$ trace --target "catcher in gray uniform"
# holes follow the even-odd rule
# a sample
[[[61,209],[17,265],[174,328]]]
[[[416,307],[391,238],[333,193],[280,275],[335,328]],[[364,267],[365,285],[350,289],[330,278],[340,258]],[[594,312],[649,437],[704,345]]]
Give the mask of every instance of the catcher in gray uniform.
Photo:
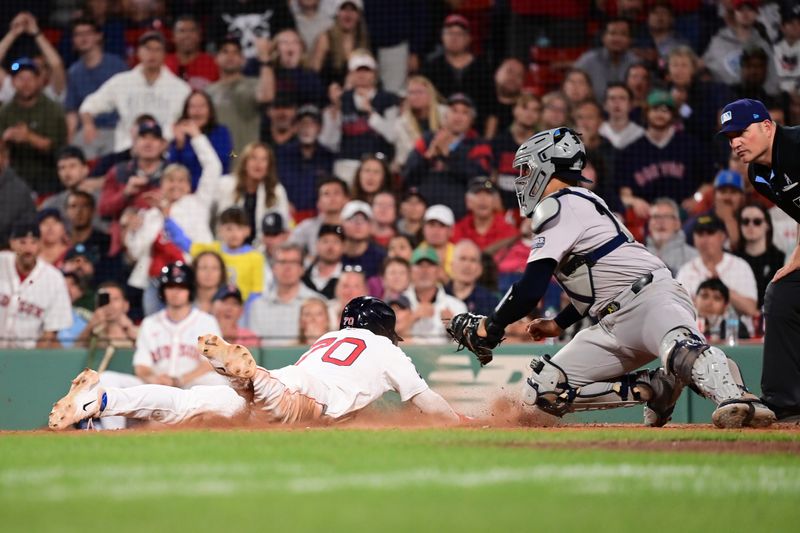
[[[527,329],[535,340],[555,336],[587,314],[598,321],[595,325],[581,331],[554,356],[533,357],[531,374],[523,388],[523,402],[557,416],[578,410],[604,409],[645,403],[645,425],[662,426],[668,422],[683,387],[688,386],[717,405],[711,419],[718,428],[765,427],[775,421],[775,415],[745,388],[739,369],[719,348],[710,346],[696,327],[696,311],[686,290],[674,280],[664,263],[636,241],[597,195],[579,186],[586,159],[585,149],[576,132],[564,127],[535,134],[517,150],[513,166],[521,171],[515,185],[522,216],[532,217],[533,243],[523,278],[512,286],[489,318],[466,313],[454,316],[447,329],[460,346],[470,349],[484,365],[491,361],[491,350],[501,342],[506,326],[524,317],[539,302],[553,273],[572,302],[553,319],[535,319]],[[635,370],[659,357],[664,367],[655,371]]]

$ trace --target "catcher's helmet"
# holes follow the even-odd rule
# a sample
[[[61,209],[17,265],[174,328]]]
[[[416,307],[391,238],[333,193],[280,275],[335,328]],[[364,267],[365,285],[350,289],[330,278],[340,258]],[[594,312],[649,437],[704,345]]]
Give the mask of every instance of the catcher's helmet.
[[[164,302],[164,289],[168,286],[178,286],[187,288],[190,292],[190,301],[194,301],[195,284],[193,271],[191,267],[181,261],[177,261],[163,267],[159,276],[158,285],[159,297]]]
[[[545,188],[554,174],[568,181],[582,181],[580,173],[586,163],[586,155],[585,148],[577,133],[570,128],[561,127],[535,134],[518,148],[512,166],[520,169],[520,175],[515,181],[515,187],[522,217],[530,217],[542,198]]]
[[[378,335],[387,337],[395,344],[403,340],[395,331],[396,321],[396,316],[392,308],[380,299],[369,296],[361,296],[353,299],[345,306],[342,312],[339,328],[361,328],[366,329]]]

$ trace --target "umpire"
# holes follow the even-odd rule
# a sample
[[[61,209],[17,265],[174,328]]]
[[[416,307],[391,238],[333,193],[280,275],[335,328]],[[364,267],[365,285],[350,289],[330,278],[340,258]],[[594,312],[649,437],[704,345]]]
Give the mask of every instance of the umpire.
[[[758,100],[740,99],[727,105],[720,116],[721,132],[728,138],[732,150],[748,167],[748,177],[756,191],[771,201],[800,224],[800,127],[782,127],[773,122],[764,104]],[[797,244],[784,267],[778,270],[767,288],[764,301],[765,333],[762,378],[762,399],[776,414],[779,421],[800,421],[800,230]]]

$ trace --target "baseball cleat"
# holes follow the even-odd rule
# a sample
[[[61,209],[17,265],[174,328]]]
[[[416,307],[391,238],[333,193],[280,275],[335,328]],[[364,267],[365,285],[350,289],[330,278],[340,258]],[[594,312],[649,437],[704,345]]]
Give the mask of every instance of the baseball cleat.
[[[733,428],[750,427],[759,428],[768,427],[776,421],[776,416],[772,411],[757,399],[743,398],[722,402],[712,414],[712,421],[716,427],[726,429]]]
[[[49,416],[48,427],[53,430],[63,430],[82,420],[92,418],[98,415],[100,411],[104,392],[99,386],[99,375],[96,371],[86,368],[73,380],[69,392],[54,404]]]
[[[198,351],[207,358],[217,372],[221,374],[238,378],[251,379],[255,374],[257,365],[251,353],[246,347],[236,344],[230,344],[217,335],[209,334],[198,337]]]

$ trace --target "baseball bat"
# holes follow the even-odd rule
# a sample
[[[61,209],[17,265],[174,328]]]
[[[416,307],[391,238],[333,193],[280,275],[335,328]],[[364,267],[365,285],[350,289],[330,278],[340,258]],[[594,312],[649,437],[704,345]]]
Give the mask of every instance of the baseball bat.
[[[104,372],[107,368],[115,352],[115,346],[109,345],[106,349],[104,353],[103,357],[97,369],[97,372],[100,373]]]

